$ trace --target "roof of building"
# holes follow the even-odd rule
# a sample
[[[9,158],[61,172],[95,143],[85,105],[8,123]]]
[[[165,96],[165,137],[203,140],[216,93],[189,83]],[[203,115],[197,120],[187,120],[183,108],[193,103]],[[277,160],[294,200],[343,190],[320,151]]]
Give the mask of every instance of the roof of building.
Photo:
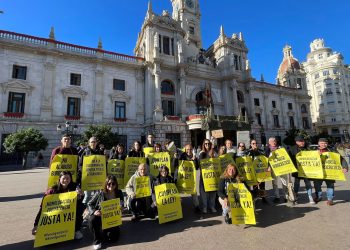
[[[291,57],[285,59],[284,60],[281,64],[280,69],[280,73],[282,73],[282,74],[286,72],[290,69],[295,69],[299,70],[301,68],[299,63],[295,58]]]

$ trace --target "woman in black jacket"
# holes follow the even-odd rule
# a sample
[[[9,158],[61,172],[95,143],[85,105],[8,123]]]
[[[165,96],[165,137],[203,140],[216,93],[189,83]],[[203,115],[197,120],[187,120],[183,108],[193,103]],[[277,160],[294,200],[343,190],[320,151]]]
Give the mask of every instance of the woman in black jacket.
[[[88,203],[88,207],[90,215],[90,228],[94,236],[93,245],[94,249],[100,249],[104,237],[109,241],[114,241],[118,240],[120,231],[119,226],[103,230],[102,229],[101,208],[101,204],[103,201],[120,198],[121,207],[123,207],[123,195],[122,191],[118,189],[118,185],[117,180],[115,176],[108,176],[105,182],[105,185],[103,190],[95,194],[92,199]]]

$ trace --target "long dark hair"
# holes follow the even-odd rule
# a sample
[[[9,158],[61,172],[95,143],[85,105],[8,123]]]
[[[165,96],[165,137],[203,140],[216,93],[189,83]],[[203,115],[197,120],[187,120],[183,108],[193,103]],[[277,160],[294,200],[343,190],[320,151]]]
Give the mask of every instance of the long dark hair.
[[[144,151],[142,149],[142,145],[140,141],[135,141],[133,144],[131,151],[140,152]],[[140,147],[139,151],[136,151],[135,146],[134,147],[135,143],[138,143]]]
[[[106,179],[104,186],[103,192],[106,193],[108,192],[107,185],[109,181],[111,181],[115,183],[115,187],[114,192],[117,193],[118,187],[118,183],[116,177],[112,175],[109,175]]]
[[[56,193],[60,193],[68,190],[69,191],[73,191],[75,188],[75,183],[73,183],[72,175],[71,172],[67,171],[62,171],[59,176],[58,182],[52,187],[54,189],[58,192]],[[63,189],[62,184],[61,186],[60,180],[62,176],[66,176],[64,175],[68,175],[70,176],[70,180],[71,180],[67,187],[67,189]]]

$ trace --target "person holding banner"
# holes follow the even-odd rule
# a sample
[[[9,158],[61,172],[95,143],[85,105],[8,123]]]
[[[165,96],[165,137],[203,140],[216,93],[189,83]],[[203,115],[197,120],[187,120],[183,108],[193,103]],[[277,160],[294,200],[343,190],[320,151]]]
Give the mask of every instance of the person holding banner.
[[[120,231],[119,226],[114,227],[102,230],[101,207],[101,202],[114,199],[120,199],[120,204],[122,208],[124,203],[123,195],[122,191],[118,189],[118,184],[117,180],[115,176],[108,176],[105,183],[103,190],[95,194],[92,199],[88,203],[88,207],[90,215],[89,223],[90,225],[90,229],[93,234],[93,249],[100,249],[104,238],[110,241],[117,241],[119,237]]]
[[[315,201],[313,200],[312,193],[312,186],[310,180],[306,178],[298,177],[298,172],[296,172],[291,174],[294,178],[294,190],[296,197],[296,201],[295,199],[294,204],[298,203],[297,198],[298,200],[298,192],[300,187],[300,183],[301,179],[303,179],[305,184],[305,188],[307,192],[310,204],[315,204]],[[309,150],[304,138],[302,135],[299,135],[295,137],[295,143],[297,144],[290,148],[288,152],[295,166],[298,166],[296,158],[296,155],[300,152]]]
[[[133,215],[131,219],[133,221],[135,221],[139,219],[140,212],[142,212],[145,216],[149,216],[150,218],[154,218],[154,214],[151,205],[152,205],[151,190],[151,182],[152,178],[153,177],[148,174],[148,169],[147,164],[143,163],[139,165],[138,169],[135,173],[129,180],[126,186],[125,190],[128,197],[128,207],[130,208]],[[141,177],[145,177],[148,176],[149,178],[149,190],[150,188],[149,196],[138,198],[136,197],[137,191],[136,178]]]
[[[141,142],[139,141],[135,141],[133,145],[131,150],[129,151],[128,156],[129,157],[145,157],[145,154],[142,149]]]
[[[290,182],[290,178],[289,175],[284,175],[278,176],[276,177],[273,172],[273,177],[274,179],[272,180],[273,188],[275,195],[273,202],[277,203],[281,201],[280,196],[280,194],[278,186],[278,180],[281,180],[282,186],[282,192],[284,197],[282,201],[287,203],[288,191],[288,183]],[[268,141],[268,146],[265,151],[265,155],[266,157],[270,157],[274,151],[280,148],[281,148],[278,144],[277,139],[274,137],[270,137]]]
[[[205,192],[203,179],[202,174],[202,172],[200,172],[200,178],[199,185],[200,195],[202,203],[202,211],[204,214],[208,213],[208,205],[212,212],[215,213],[218,211],[215,209],[215,205],[216,191],[213,191]],[[205,139],[203,142],[202,146],[202,150],[199,155],[199,161],[203,159],[215,158],[218,156],[217,155],[213,148],[213,145],[209,139]],[[201,167],[200,165],[200,170],[202,171]]]
[[[238,157],[242,157],[247,155],[247,152],[246,147],[244,142],[239,142],[238,144],[238,148],[236,154],[235,153],[235,158]]]
[[[111,151],[111,153],[109,159],[109,160],[114,159],[121,160],[125,160],[126,156],[124,152],[124,145],[122,143],[118,143],[114,151]]]
[[[232,140],[228,139],[225,141],[226,153],[228,153],[232,154],[232,157],[235,153],[236,155],[236,150],[233,146],[233,144]]]
[[[231,164],[229,164],[225,169],[223,173],[220,177],[220,179],[217,193],[219,197],[219,203],[221,204],[222,208],[222,214],[224,218],[226,224],[232,224],[232,222],[230,216],[230,208],[228,198],[228,185],[231,183],[240,183],[244,180],[243,179],[239,174],[237,169],[235,165]]]
[[[62,171],[59,176],[59,180],[58,180],[57,184],[51,187],[45,192],[44,197],[48,195],[56,194],[75,191],[78,193],[78,198],[76,210],[75,225],[75,236],[74,238],[79,240],[83,238],[83,235],[80,230],[82,222],[83,207],[81,202],[81,198],[83,195],[83,193],[79,187],[76,183],[72,182],[72,175],[70,172],[66,171]],[[43,198],[38,212],[34,222],[34,226],[32,230],[32,234],[35,235],[36,233],[42,210],[42,203],[44,199],[45,198]]]
[[[247,152],[247,155],[251,157],[252,159],[253,162],[257,156],[263,156],[264,154],[264,152],[258,148],[257,141],[254,139],[252,139],[250,143],[250,148]],[[252,189],[252,191],[253,193],[258,195],[259,198],[259,191],[260,189],[262,193],[261,194],[265,195],[265,181],[258,183],[258,185],[254,185]],[[268,203],[268,202],[265,196],[262,197],[262,202],[264,203]]]
[[[66,134],[62,136],[61,141],[61,146],[59,146],[53,149],[52,152],[50,159],[50,165],[51,167],[51,162],[57,154],[72,155],[78,155],[78,152],[76,148],[71,146],[71,139],[69,135]]]
[[[169,169],[167,166],[163,165],[159,168],[159,173],[157,177],[152,181],[152,202],[153,200],[152,209],[154,209],[155,210],[154,213],[156,213],[156,200],[155,193],[154,191],[156,186],[166,183],[174,183],[174,179],[169,174]]]
[[[330,206],[334,205],[333,201],[334,195],[334,186],[335,180],[324,179],[322,180],[316,179],[314,180],[315,194],[315,202],[317,203],[322,200],[322,188],[321,188],[323,181],[325,181],[327,188],[327,205]],[[318,150],[320,154],[327,152],[331,152],[331,151],[328,147],[328,140],[325,138],[320,138],[318,142]],[[341,165],[343,173],[349,172],[348,171],[348,166],[345,160],[341,157],[340,156]]]

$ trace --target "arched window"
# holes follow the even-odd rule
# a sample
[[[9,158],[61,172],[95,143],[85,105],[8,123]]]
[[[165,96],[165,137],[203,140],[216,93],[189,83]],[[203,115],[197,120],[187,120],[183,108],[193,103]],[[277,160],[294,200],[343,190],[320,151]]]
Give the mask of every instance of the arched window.
[[[174,85],[170,82],[171,81],[166,80],[161,83],[161,94],[164,95],[175,95]]]
[[[206,113],[208,105],[209,105],[208,101],[207,96],[206,96],[204,91],[201,91],[197,93],[195,99],[196,97],[196,102],[197,112],[198,114],[202,114]]]
[[[301,113],[307,113],[307,108],[305,104],[302,104],[301,107]]]
[[[242,92],[241,91],[237,91],[237,97],[238,103],[244,103],[244,96]]]

